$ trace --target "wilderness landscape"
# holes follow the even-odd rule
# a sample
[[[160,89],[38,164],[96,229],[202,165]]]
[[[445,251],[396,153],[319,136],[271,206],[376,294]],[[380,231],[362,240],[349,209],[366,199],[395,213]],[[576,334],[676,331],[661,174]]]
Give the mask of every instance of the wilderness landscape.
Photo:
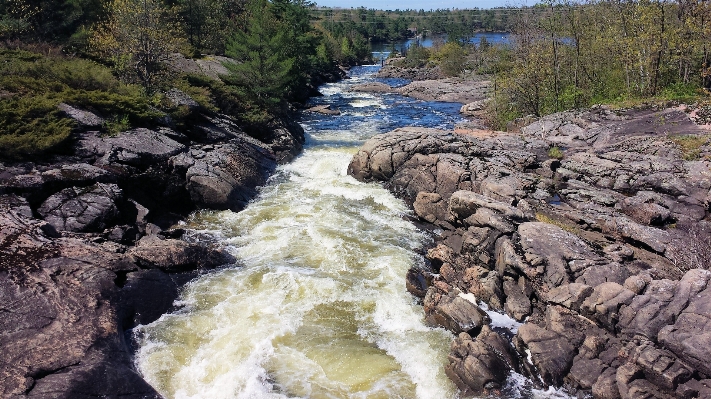
[[[7,0],[0,9],[0,397],[15,398],[457,398],[711,398],[710,346],[711,288],[711,4],[705,1],[636,1],[546,2],[534,5],[486,9],[386,10],[323,7],[299,0]]]

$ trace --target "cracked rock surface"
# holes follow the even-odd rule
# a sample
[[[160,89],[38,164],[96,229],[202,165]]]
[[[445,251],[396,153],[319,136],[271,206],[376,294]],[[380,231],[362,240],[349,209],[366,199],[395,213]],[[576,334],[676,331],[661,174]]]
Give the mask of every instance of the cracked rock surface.
[[[407,275],[409,292],[422,298],[427,320],[459,334],[453,343],[447,373],[467,396],[498,392],[511,370],[527,375],[538,387],[563,386],[580,397],[609,398],[704,398],[710,395],[711,302],[709,282],[711,259],[711,159],[701,150],[699,159],[687,160],[672,139],[677,135],[708,135],[679,108],[614,111],[600,107],[588,110],[565,112],[527,121],[516,133],[480,132],[476,134],[406,127],[368,140],[352,160],[348,172],[361,181],[382,181],[392,192],[413,206],[415,214],[433,231],[436,246],[426,254],[432,268],[413,268]],[[478,316],[475,307],[495,310],[523,323],[518,329],[508,330]],[[552,158],[548,151],[557,146],[563,157]],[[456,299],[468,298],[467,306],[457,306]]]

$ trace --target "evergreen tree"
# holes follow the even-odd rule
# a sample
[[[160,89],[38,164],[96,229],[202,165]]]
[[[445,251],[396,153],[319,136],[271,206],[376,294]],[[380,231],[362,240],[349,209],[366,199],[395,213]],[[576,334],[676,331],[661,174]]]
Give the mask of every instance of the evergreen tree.
[[[224,63],[232,75],[228,78],[229,83],[235,84],[245,88],[257,103],[271,109],[277,109],[288,95],[288,89],[293,82],[294,78],[293,70],[296,58],[289,56],[287,49],[290,44],[287,38],[286,29],[279,22],[270,11],[270,4],[265,0],[252,0],[249,6],[249,21],[245,31],[237,30],[226,45],[226,55],[235,59],[238,63]]]

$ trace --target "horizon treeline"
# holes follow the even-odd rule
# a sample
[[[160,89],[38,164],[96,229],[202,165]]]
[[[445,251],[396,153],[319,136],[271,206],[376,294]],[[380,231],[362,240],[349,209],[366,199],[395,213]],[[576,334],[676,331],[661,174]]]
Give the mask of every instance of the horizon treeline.
[[[467,42],[478,32],[509,32],[513,28],[517,15],[521,12],[521,8],[505,7],[489,9],[478,9],[456,10],[440,9],[431,11],[419,10],[380,10],[361,8],[345,9],[321,7],[312,7],[313,23],[325,36],[334,38],[342,43],[342,51],[334,52],[338,61],[346,63],[355,59],[363,59],[370,55],[370,44],[405,40],[420,35],[445,35],[451,40]]]

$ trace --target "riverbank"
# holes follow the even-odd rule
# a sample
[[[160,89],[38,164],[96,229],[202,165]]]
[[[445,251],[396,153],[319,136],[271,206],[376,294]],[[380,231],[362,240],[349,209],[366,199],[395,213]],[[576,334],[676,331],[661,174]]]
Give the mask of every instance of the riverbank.
[[[276,119],[260,128],[259,138],[249,136],[232,117],[205,109],[184,92],[174,88],[166,93],[166,100],[185,111],[178,126],[167,117],[156,126],[137,128],[111,135],[101,132],[107,121],[88,110],[61,104],[60,112],[76,121],[70,142],[61,152],[22,162],[6,162],[0,165],[0,303],[0,344],[3,355],[0,373],[0,396],[11,398],[87,398],[92,397],[159,398],[158,393],[135,371],[131,338],[126,332],[140,324],[150,323],[171,309],[182,285],[206,271],[235,263],[235,258],[221,245],[180,226],[190,213],[200,209],[243,209],[280,164],[288,162],[301,152],[304,141],[304,130],[290,119]]]
[[[566,386],[570,391],[599,398],[686,398],[711,396],[711,373],[705,361],[709,338],[704,328],[711,315],[708,305],[711,226],[711,145],[706,128],[694,124],[683,109],[613,111],[602,108],[551,115],[522,127],[520,133],[478,131],[474,134],[412,128],[398,130],[370,139],[353,159],[348,172],[361,181],[379,181],[414,208],[415,214],[437,234],[437,245],[427,253],[433,269],[412,269],[408,274],[408,289],[423,300],[427,321],[456,333],[446,372],[465,394],[497,394],[511,371],[524,374],[538,386]],[[495,309],[522,323],[518,328],[500,329],[484,310]]]

